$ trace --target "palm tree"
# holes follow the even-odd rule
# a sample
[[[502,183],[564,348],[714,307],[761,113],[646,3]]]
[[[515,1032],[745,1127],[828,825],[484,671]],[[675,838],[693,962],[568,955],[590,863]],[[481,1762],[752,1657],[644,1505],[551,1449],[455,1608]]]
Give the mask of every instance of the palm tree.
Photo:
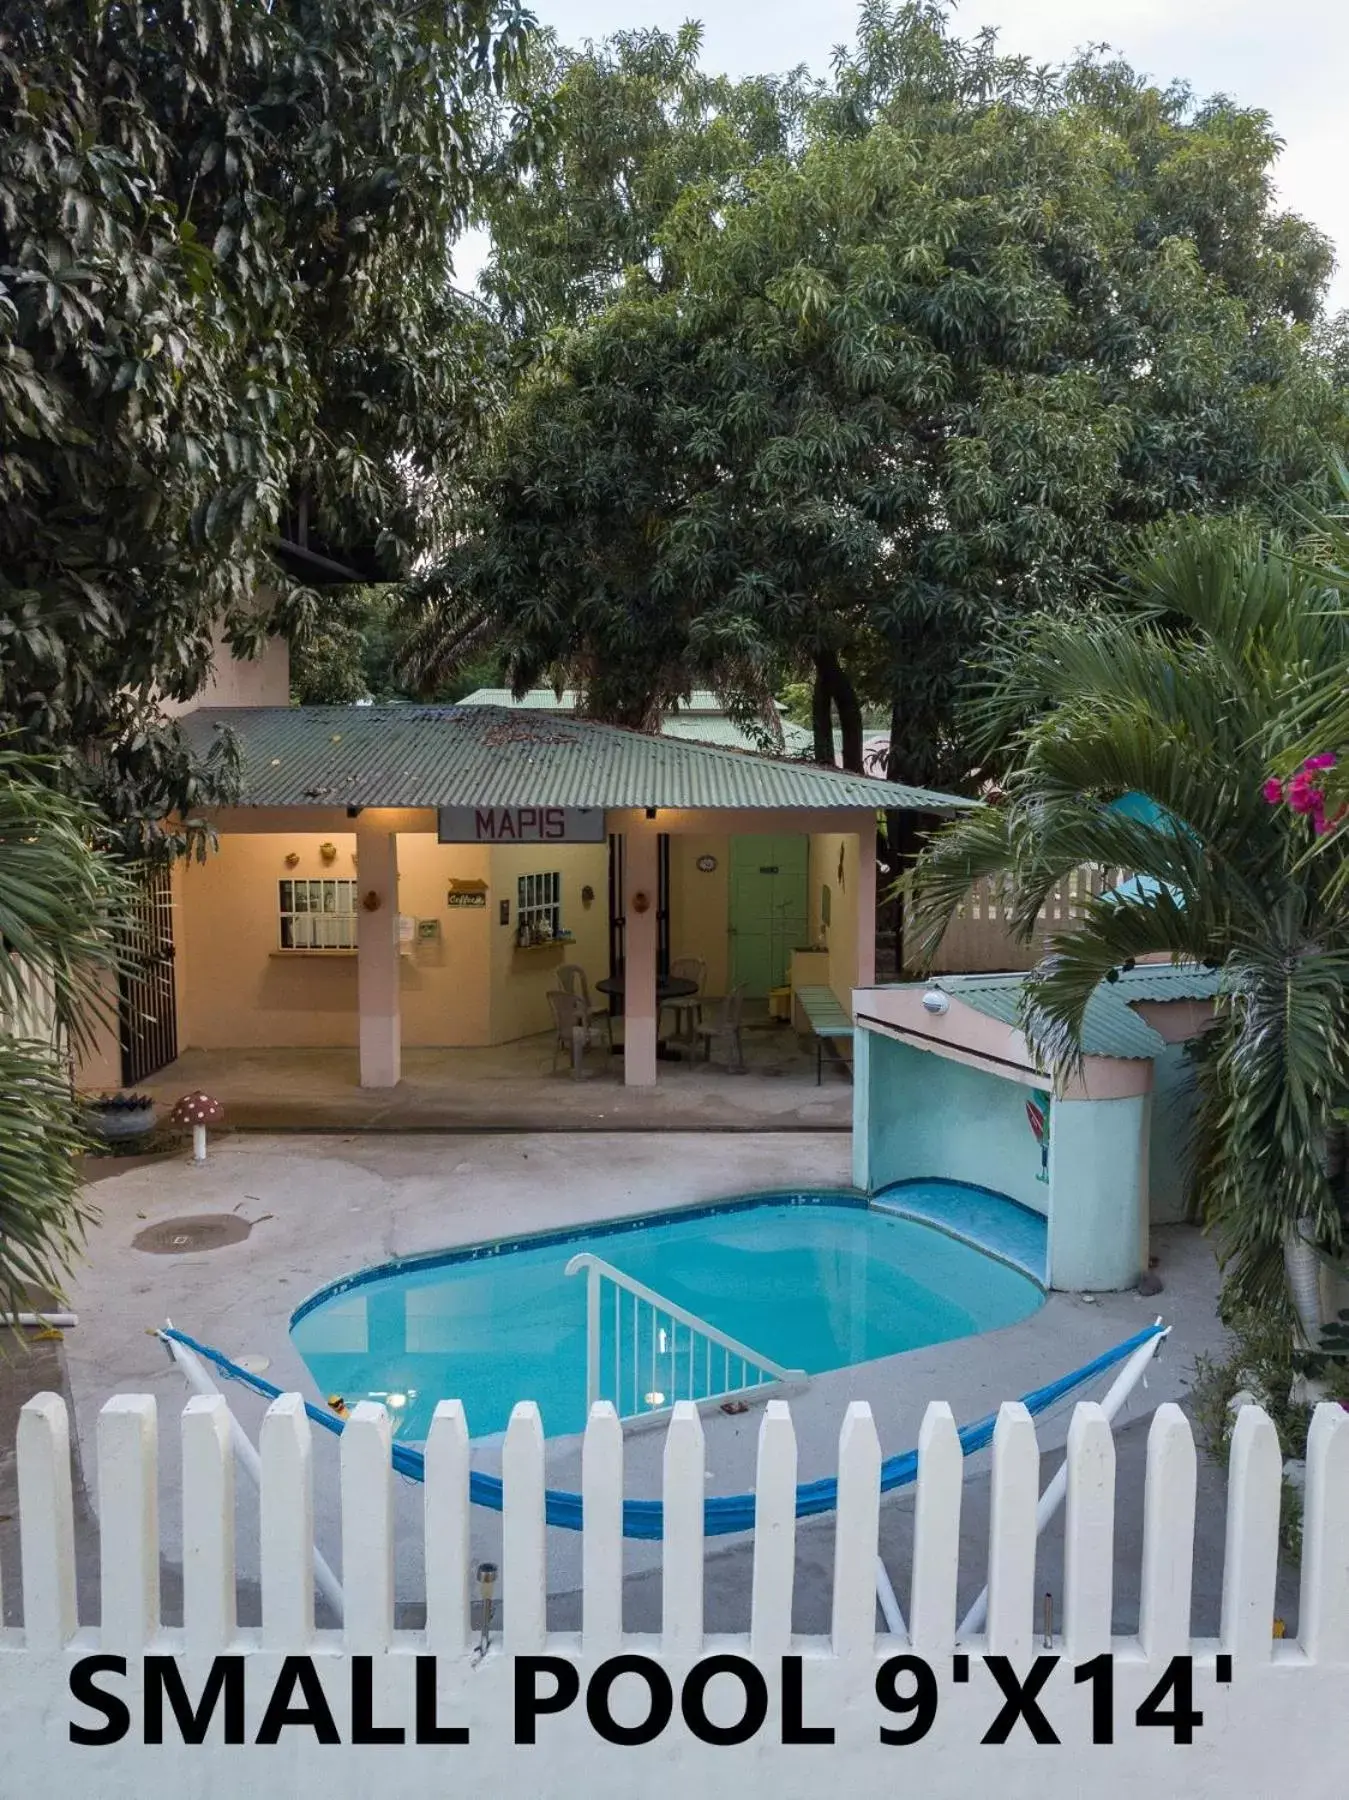
[[[1028,982],[1026,1034],[1050,1067],[1066,1069],[1079,1059],[1084,1008],[1099,983],[1131,960],[1160,953],[1221,970],[1217,1017],[1199,1052],[1196,1193],[1238,1299],[1289,1313],[1289,1253],[1307,1240],[1338,1249],[1342,1226],[1323,1159],[1328,1130],[1349,1089],[1349,913],[1335,890],[1344,850],[1311,858],[1309,821],[1265,798],[1265,781],[1296,733],[1295,707],[1308,686],[1345,663],[1349,620],[1328,601],[1324,575],[1238,525],[1188,520],[1153,537],[1119,604],[1070,620],[1041,620],[996,681],[984,725],[1010,739],[1012,768],[1000,803],[964,817],[942,834],[915,873],[916,918],[929,949],[975,880],[990,875],[1006,882],[1019,935],[1029,938],[1041,905],[1059,879],[1086,864],[1122,867],[1148,878],[1086,901]]]
[[[117,960],[117,921],[124,916],[127,878],[97,845],[94,814],[59,788],[57,765],[0,748],[0,1313],[25,1309],[29,1287],[59,1292],[61,1273],[69,1266],[88,1221],[77,1157],[86,1144],[71,1086],[68,1056],[85,1042],[106,1004],[107,980]]]

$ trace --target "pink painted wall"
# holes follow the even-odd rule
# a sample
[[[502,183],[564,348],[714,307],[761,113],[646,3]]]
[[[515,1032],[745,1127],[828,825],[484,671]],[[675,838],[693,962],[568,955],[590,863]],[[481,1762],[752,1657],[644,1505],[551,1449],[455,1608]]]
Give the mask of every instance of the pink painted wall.
[[[269,638],[260,657],[253,660],[238,658],[225,643],[222,632],[218,628],[213,636],[214,649],[211,673],[202,691],[187,702],[161,701],[161,710],[170,717],[180,717],[205,707],[286,706],[290,703],[289,645],[283,637]]]

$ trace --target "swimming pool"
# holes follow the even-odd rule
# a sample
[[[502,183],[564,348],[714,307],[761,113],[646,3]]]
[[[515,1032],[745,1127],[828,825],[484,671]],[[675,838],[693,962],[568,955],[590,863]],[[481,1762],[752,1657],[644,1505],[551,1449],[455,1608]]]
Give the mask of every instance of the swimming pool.
[[[850,1194],[817,1192],[750,1196],[678,1212],[458,1249],[363,1271],[313,1295],[291,1318],[292,1340],[323,1395],[385,1400],[404,1441],[424,1439],[438,1399],[460,1399],[474,1437],[503,1432],[515,1401],[536,1400],[549,1436],[580,1432],[586,1419],[586,1281],[564,1274],[571,1258],[588,1251],[771,1360],[813,1374],[1014,1324],[1043,1304],[1044,1290],[1029,1274],[952,1233],[889,1209],[901,1202],[892,1189],[883,1208]],[[925,1183],[940,1187],[959,1199],[959,1183]],[[993,1196],[971,1189],[985,1209]]]

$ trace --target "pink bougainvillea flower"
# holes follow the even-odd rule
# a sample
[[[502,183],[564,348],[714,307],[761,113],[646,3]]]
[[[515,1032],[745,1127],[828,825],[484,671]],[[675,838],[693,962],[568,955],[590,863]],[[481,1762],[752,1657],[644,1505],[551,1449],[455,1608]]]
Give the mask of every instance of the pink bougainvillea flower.
[[[1307,771],[1327,769],[1336,766],[1337,760],[1336,753],[1320,753],[1305,760],[1303,767]]]
[[[1283,803],[1284,797],[1284,784],[1277,778],[1271,777],[1264,783],[1262,791],[1265,801],[1274,807]]]
[[[1304,772],[1293,777],[1287,787],[1287,800],[1292,811],[1300,815],[1309,815],[1314,813],[1317,807],[1319,796],[1308,775]]]

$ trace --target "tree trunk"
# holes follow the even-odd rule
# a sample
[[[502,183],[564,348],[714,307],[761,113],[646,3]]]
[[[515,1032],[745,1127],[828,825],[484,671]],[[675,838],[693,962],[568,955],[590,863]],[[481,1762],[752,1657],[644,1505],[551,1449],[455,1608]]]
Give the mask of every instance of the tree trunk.
[[[814,741],[814,759],[817,764],[828,767],[834,767],[834,753],[832,719],[832,699],[831,690],[821,664],[821,659],[817,656],[815,660],[815,672],[812,696],[812,725]]]
[[[1312,1221],[1304,1218],[1290,1226],[1285,1237],[1284,1259],[1289,1291],[1306,1346],[1311,1349],[1319,1342],[1321,1323],[1318,1257],[1309,1237]]]
[[[842,766],[850,772],[863,773],[863,743],[861,707],[852,683],[832,650],[821,650],[815,656],[816,679],[813,706],[813,721],[815,736],[815,757],[818,762],[833,764],[832,713],[837,710],[842,740]]]

